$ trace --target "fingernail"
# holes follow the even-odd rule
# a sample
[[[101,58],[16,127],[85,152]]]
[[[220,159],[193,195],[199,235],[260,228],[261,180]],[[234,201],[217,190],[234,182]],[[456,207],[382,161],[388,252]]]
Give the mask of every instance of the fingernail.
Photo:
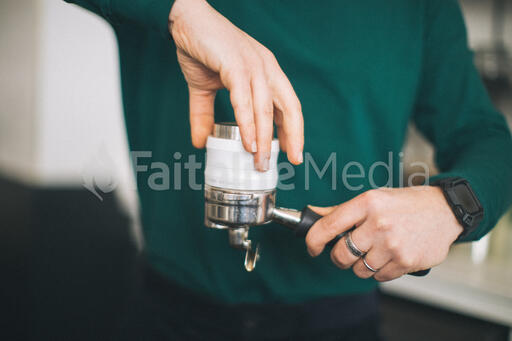
[[[269,167],[269,157],[265,157],[263,160],[262,169],[264,171],[268,171]]]
[[[301,152],[298,157],[299,164],[300,163],[304,162],[303,161],[303,155]]]
[[[257,151],[257,145],[255,141],[253,141],[251,145],[251,151],[252,153],[256,153]]]

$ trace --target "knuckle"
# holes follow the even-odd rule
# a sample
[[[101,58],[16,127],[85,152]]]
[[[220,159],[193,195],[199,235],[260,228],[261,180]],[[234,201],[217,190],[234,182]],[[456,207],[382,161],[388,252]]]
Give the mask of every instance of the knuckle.
[[[292,108],[295,112],[302,113],[302,105],[299,99],[297,98],[295,98],[294,102],[293,100]],[[298,119],[303,120],[302,115],[300,115]]]
[[[305,241],[308,248],[312,249],[316,247],[315,242],[315,237],[311,234],[313,233],[308,233],[306,236]]]
[[[326,216],[324,219],[324,221],[321,226],[324,231],[330,235],[336,235],[337,233],[337,227],[335,221],[330,216]]]
[[[253,79],[255,76],[259,76],[263,73],[264,69],[265,63],[262,57],[259,55],[255,53],[251,53],[248,57],[245,58],[244,68],[246,69],[246,74],[251,76]]]
[[[354,266],[353,269],[354,274],[360,278],[364,279],[369,277],[368,276],[366,273],[364,273],[366,272],[358,267]]]
[[[237,61],[232,63],[230,67],[221,68],[221,77],[222,77],[229,81],[233,88],[234,87],[247,81],[249,77],[249,72],[250,68],[245,62],[241,61]]]
[[[450,246],[446,247],[441,251],[440,256],[441,259],[444,260],[447,258],[450,250]]]
[[[274,53],[269,49],[263,46],[260,52],[263,59],[265,63],[273,63],[277,62],[277,60]]]
[[[367,206],[373,206],[377,201],[377,195],[375,190],[369,190],[360,195],[362,199],[363,199]]]
[[[374,275],[374,279],[380,282],[384,282],[392,280],[392,279],[389,275],[385,274],[378,273]]]
[[[288,115],[293,115],[293,119],[297,121],[302,121],[303,119],[301,114],[302,112],[302,107],[301,103],[296,96],[294,96],[295,98],[290,101],[287,105],[287,109],[289,109],[284,112]]]
[[[339,264],[335,258],[331,257],[331,260],[334,265],[338,268],[342,270],[344,270],[344,268],[340,263]]]
[[[260,115],[267,119],[271,119],[273,116],[273,107],[270,105],[265,105],[262,109]]]
[[[243,52],[242,53],[241,61],[240,64],[248,71],[252,70],[253,69],[255,65],[261,64],[261,60],[258,53],[256,52],[258,51],[253,48],[249,48]]]
[[[250,108],[250,102],[248,98],[240,99],[241,98],[237,98],[233,100],[232,106],[235,113],[239,113],[248,111]],[[249,117],[241,116],[237,118],[237,120],[239,124],[243,124],[247,122]]]
[[[252,122],[252,120],[250,116],[242,115],[240,115],[236,120],[239,127],[243,134],[248,133],[253,133],[254,127],[254,122]]]
[[[373,273],[367,270],[363,270],[359,275],[358,273],[358,277],[362,278],[363,279],[367,279],[373,276]]]
[[[404,252],[397,252],[394,257],[396,261],[401,267],[406,268],[408,269],[413,267],[415,263],[415,262],[414,258],[410,255],[408,255]]]
[[[347,259],[344,255],[337,254],[336,256],[337,261],[346,269],[346,268],[350,268],[352,265],[353,264],[349,261]]]
[[[350,267],[350,263],[348,262],[339,248],[335,248],[331,253],[332,257],[336,262],[342,269],[346,269]]]
[[[370,210],[375,211],[379,211],[382,207],[383,202],[382,191],[379,189],[373,189],[363,193],[363,200],[364,198],[366,204]]]
[[[246,61],[245,63],[241,62],[238,66],[233,68],[233,76],[235,76],[239,78],[244,79],[248,78],[248,74],[249,76],[251,71],[251,67]]]
[[[385,246],[387,250],[391,251],[393,254],[398,252],[400,248],[400,244],[401,244],[398,238],[394,238],[390,236],[387,236],[384,241],[384,246]]]
[[[378,231],[383,232],[388,232],[392,230],[392,224],[388,218],[384,216],[378,216],[375,221],[375,226]]]

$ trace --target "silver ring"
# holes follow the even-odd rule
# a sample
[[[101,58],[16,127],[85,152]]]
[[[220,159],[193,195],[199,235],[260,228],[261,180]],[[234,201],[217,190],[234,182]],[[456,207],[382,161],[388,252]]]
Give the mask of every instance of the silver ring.
[[[349,250],[354,256],[359,258],[364,256],[366,253],[362,251],[356,246],[351,237],[351,232],[348,232],[346,236],[345,241],[346,245]]]
[[[364,264],[368,270],[374,273],[376,273],[378,270],[375,269],[368,264],[365,258],[362,258]]]

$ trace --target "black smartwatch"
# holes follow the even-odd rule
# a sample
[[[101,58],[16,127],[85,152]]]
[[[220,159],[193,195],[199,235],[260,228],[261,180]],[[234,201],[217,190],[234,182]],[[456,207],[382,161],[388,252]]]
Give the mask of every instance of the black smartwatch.
[[[482,206],[467,180],[459,177],[453,177],[436,180],[431,185],[440,187],[448,203],[457,219],[462,226],[464,230],[458,238],[457,241],[466,236],[476,229],[483,218],[484,211]]]

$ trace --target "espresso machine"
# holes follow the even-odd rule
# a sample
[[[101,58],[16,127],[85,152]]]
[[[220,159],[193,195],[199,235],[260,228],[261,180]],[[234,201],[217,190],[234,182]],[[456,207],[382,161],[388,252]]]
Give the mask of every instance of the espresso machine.
[[[206,148],[205,188],[204,186],[205,222],[206,227],[216,229],[227,229],[229,245],[234,248],[245,251],[244,267],[249,272],[254,269],[259,256],[259,246],[253,244],[249,237],[249,233],[251,228],[274,222],[278,223],[294,231],[296,236],[304,238],[315,222],[322,217],[307,207],[300,211],[288,208],[276,207],[276,189],[278,178],[277,158],[279,151],[279,143],[277,139],[272,140],[271,153],[268,172],[260,172],[255,169],[253,155],[243,148],[239,129],[236,123],[215,123],[212,135],[208,137]],[[351,230],[342,233],[327,244],[332,247],[335,243]],[[420,276],[426,275],[429,270],[414,272],[413,275]]]

